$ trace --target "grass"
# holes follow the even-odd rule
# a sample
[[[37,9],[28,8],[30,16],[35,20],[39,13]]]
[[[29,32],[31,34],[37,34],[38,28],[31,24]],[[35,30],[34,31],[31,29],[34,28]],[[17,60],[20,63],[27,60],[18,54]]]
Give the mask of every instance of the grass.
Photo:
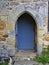
[[[49,63],[49,45],[47,50],[43,49],[42,54],[43,55],[39,56],[37,54],[36,58],[36,61],[43,64],[44,65],[46,65],[46,63]]]
[[[6,63],[0,63],[0,65],[8,65],[7,61]]]

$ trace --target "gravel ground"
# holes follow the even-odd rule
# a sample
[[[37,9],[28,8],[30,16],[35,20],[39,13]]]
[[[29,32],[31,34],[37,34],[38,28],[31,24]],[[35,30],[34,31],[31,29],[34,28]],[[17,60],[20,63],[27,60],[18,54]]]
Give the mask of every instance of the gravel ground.
[[[17,61],[17,63],[16,61],[14,65],[44,65],[42,63],[38,63],[34,61]],[[49,64],[45,64],[48,65],[49,65]]]

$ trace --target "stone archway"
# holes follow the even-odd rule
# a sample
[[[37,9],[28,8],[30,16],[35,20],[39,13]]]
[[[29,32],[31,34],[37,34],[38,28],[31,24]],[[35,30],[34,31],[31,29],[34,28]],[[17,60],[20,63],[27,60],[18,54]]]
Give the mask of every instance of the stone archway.
[[[35,20],[36,21],[37,29],[37,53],[40,54],[41,54],[42,50],[42,39],[40,43],[39,39],[39,35],[38,37],[39,29],[39,28],[43,28],[43,18],[42,17],[37,11],[33,10],[34,9],[30,6],[25,5],[21,5],[16,8],[14,8],[14,9],[10,16],[8,17],[12,19],[8,19],[15,24],[13,25],[14,31],[14,37],[13,35],[15,41],[15,25],[19,17],[25,12],[29,13]],[[17,42],[14,42],[14,46],[15,44]]]

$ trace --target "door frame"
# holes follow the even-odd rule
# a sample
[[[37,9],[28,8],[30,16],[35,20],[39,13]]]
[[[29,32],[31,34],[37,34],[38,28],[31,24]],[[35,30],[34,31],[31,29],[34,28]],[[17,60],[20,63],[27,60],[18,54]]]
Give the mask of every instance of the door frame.
[[[36,25],[35,26],[36,26],[36,41],[35,41],[34,45],[36,45],[36,46],[34,46],[35,52],[37,52],[37,24],[33,16],[29,12],[26,11],[24,12],[18,17],[17,20],[19,19],[19,17],[25,13],[29,14],[32,17],[32,19],[34,19]],[[16,38],[18,36],[18,32],[16,31],[15,34],[16,34],[15,39],[16,40],[16,48],[17,48],[17,51],[20,51],[18,50],[18,42]],[[17,30],[17,27],[16,26],[17,26],[17,23],[18,21],[17,21],[15,25],[15,30]],[[17,32],[17,33],[16,32]],[[36,47],[36,48],[35,48]]]
[[[15,24],[15,30],[16,30],[15,34],[16,34],[15,40],[18,40],[16,39],[18,35],[17,29],[19,29],[17,28],[17,23],[18,23],[18,21],[19,17],[24,14],[26,13],[26,14],[28,14],[29,16],[31,16],[35,23],[34,24],[35,24],[35,27],[36,28],[34,33],[36,34],[36,37],[34,37],[34,48],[35,50],[33,50],[37,52],[37,25],[36,25],[36,22],[34,18],[28,12],[25,11],[23,14],[22,14],[18,17],[16,24]],[[17,46],[17,50],[18,50],[18,41],[16,42],[17,44],[16,45]],[[35,32],[36,32],[36,33]],[[35,36],[35,35],[34,35]]]

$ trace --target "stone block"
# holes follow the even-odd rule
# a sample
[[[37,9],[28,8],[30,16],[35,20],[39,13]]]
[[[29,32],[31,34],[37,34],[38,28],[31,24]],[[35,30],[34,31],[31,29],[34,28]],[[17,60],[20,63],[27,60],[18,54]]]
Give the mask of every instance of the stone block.
[[[10,49],[9,52],[9,56],[15,56],[15,50],[14,49]]]

